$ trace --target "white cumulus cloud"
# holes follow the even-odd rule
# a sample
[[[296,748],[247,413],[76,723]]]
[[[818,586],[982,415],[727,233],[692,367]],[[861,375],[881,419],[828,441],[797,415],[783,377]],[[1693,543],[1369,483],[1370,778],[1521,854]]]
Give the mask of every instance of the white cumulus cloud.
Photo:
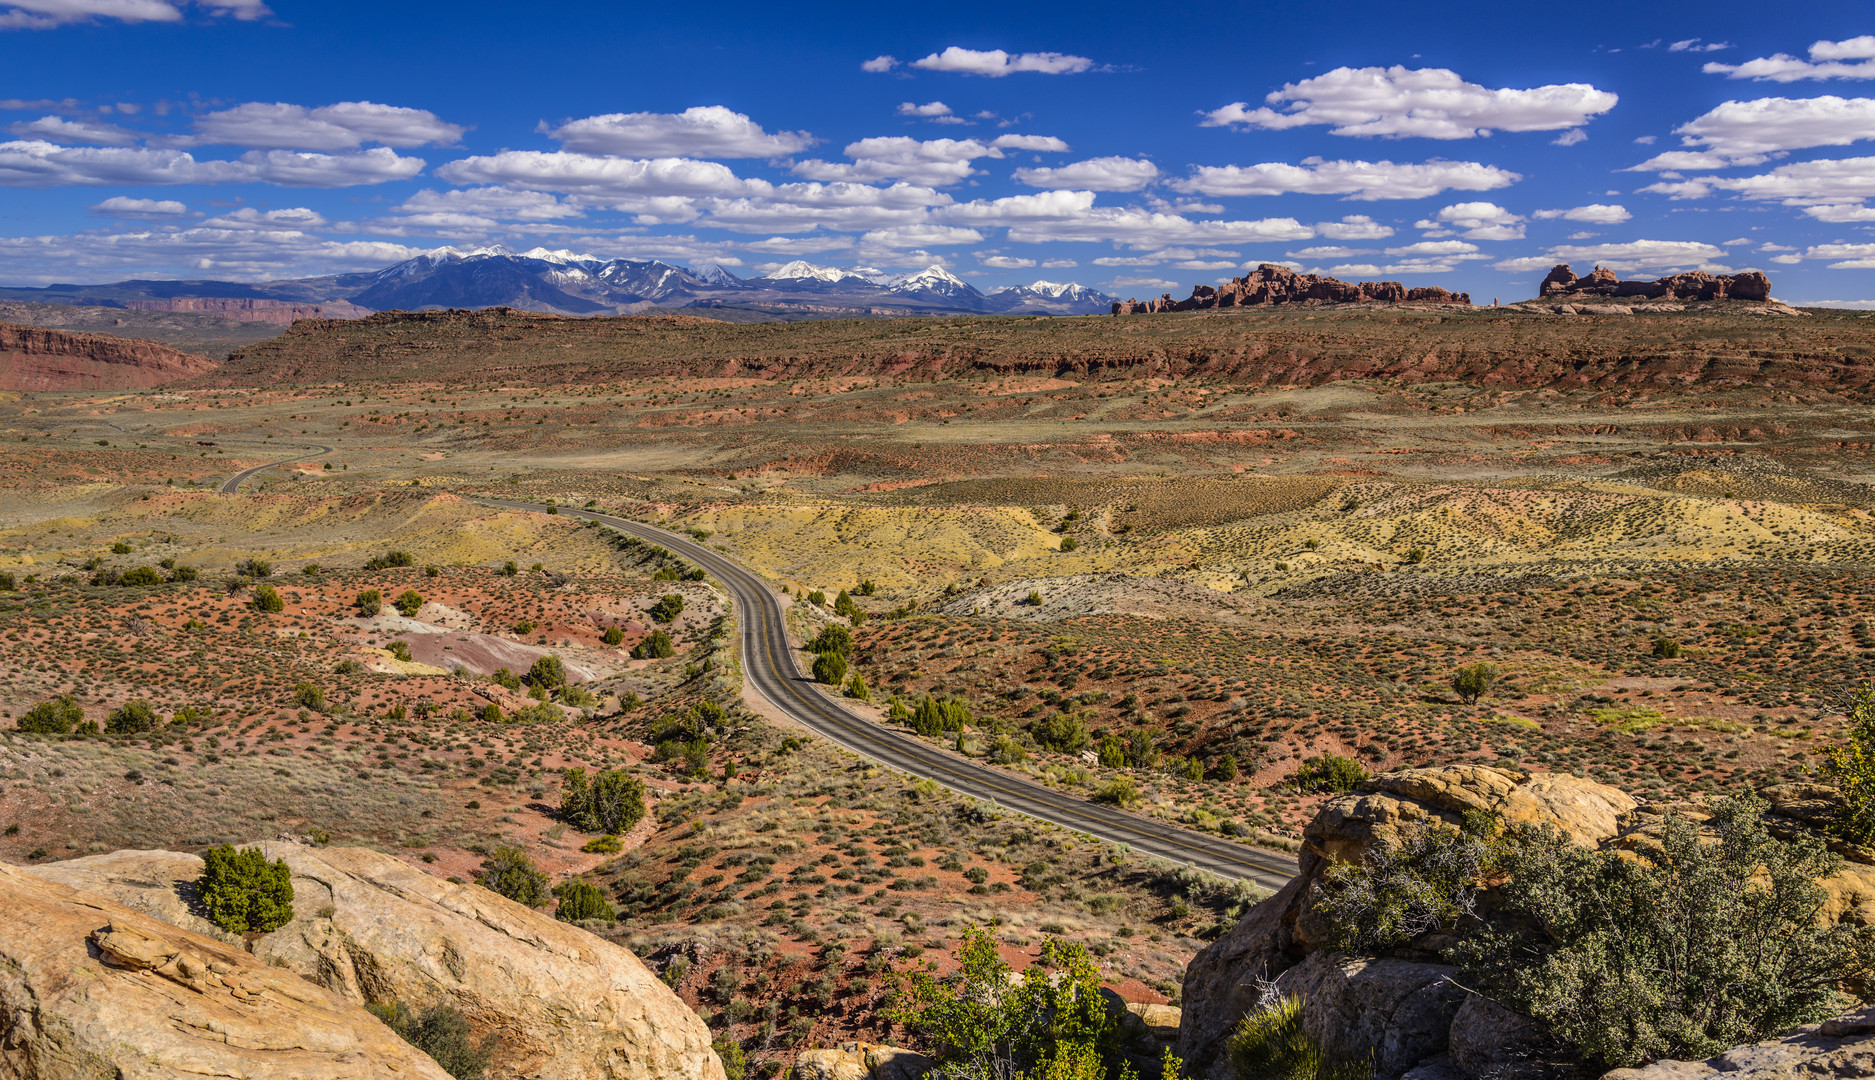
[[[1523,218],[1496,204],[1481,201],[1454,204],[1441,209],[1433,218],[1417,222],[1415,227],[1427,231],[1427,236],[1443,236],[1458,232],[1467,239],[1496,241],[1520,239],[1524,236]]]
[[[861,70],[872,73],[880,73],[892,70],[899,64],[898,59],[886,53],[861,63]]]
[[[288,186],[326,188],[372,184],[410,178],[425,168],[422,159],[400,157],[387,148],[337,155],[280,151],[252,151],[233,161],[198,160],[186,151],[156,148],[102,147],[70,148],[36,139],[0,143],[0,187],[44,187],[110,185],[163,185],[262,182]]]
[[[115,217],[130,218],[170,218],[186,214],[188,209],[184,203],[174,200],[160,200],[119,196],[112,196],[90,207],[91,211]]]
[[[1875,195],[1875,156],[1840,159],[1825,159],[1780,166],[1766,173],[1742,177],[1705,177],[1693,180],[1664,181],[1641,188],[1643,192],[1666,195],[1674,199],[1706,198],[1718,191],[1729,191],[1747,199],[1784,201],[1794,205],[1809,203],[1854,203]]]
[[[901,249],[983,242],[983,235],[977,230],[963,227],[932,225],[897,226],[869,231],[860,236],[862,246]]]
[[[1706,266],[1725,255],[1724,249],[1707,243],[1687,241],[1637,240],[1621,243],[1551,247],[1543,256],[1508,260],[1494,264],[1496,268],[1515,272],[1546,268],[1557,263],[1594,264],[1618,271],[1663,271]]]
[[[1066,188],[1113,192],[1137,191],[1156,180],[1161,171],[1150,161],[1110,155],[1054,167],[1019,168],[1013,173],[1015,180],[1033,187],[1062,189]]]
[[[1725,102],[1674,130],[1687,150],[1665,152],[1634,166],[1628,171],[1703,170],[1762,163],[1772,155],[1791,150],[1823,146],[1840,146],[1875,137],[1875,98],[1848,98],[1832,95],[1798,99],[1778,97]]]
[[[975,173],[973,162],[980,158],[1000,158],[1004,156],[1001,147],[974,139],[950,139],[920,140],[907,136],[888,136],[862,139],[846,146],[843,152],[853,160],[849,163],[833,163],[814,158],[798,163],[792,168],[795,174],[814,180],[868,183],[888,179],[902,179],[915,184],[941,186],[959,183]]]
[[[0,3],[0,29],[48,29],[67,24],[106,19],[129,23],[180,22],[184,17],[182,0],[29,0],[6,0]],[[211,15],[225,15],[244,20],[258,19],[273,14],[261,0],[198,0],[197,6]]]
[[[357,101],[312,108],[293,104],[254,102],[203,115],[196,120],[193,143],[232,145],[247,147],[310,150],[344,150],[371,143],[395,147],[456,144],[466,129],[424,110]]]
[[[54,115],[47,115],[33,121],[13,124],[7,129],[14,135],[27,139],[42,139],[63,143],[78,143],[108,146],[131,146],[143,137],[138,133],[112,124],[82,118],[73,120]]]
[[[750,191],[752,183],[764,192],[769,187],[762,181],[744,181],[722,163],[681,158],[633,159],[563,152],[533,151],[504,151],[493,155],[471,156],[440,166],[435,173],[445,181],[462,185],[485,184],[504,185],[601,196],[631,195],[732,196]]]
[[[1275,195],[1293,193],[1336,194],[1360,201],[1425,198],[1447,190],[1483,191],[1505,187],[1522,179],[1522,175],[1478,162],[1436,161],[1419,164],[1309,158],[1300,164],[1264,163],[1248,166],[1205,166],[1196,168],[1190,177],[1170,182],[1170,186],[1182,192],[1215,196]]]
[[[1054,52],[1012,54],[1000,49],[984,51],[951,46],[939,53],[935,53],[913,62],[912,66],[927,70],[999,77],[1017,73],[1068,74],[1084,72],[1093,67],[1094,62],[1089,58]]]
[[[1204,114],[1204,125],[1280,130],[1308,125],[1329,125],[1332,134],[1348,136],[1414,136],[1441,139],[1472,138],[1498,130],[1520,132],[1577,128],[1616,106],[1618,96],[1585,83],[1553,84],[1527,89],[1494,89],[1467,82],[1450,69],[1392,67],[1340,68],[1288,85],[1265,96],[1266,105],[1255,109],[1240,101]]]
[[[646,112],[605,114],[569,121],[548,132],[570,152],[640,158],[780,158],[806,149],[817,141],[806,132],[768,132],[748,116],[721,106],[696,106],[674,114]]]
[[[1701,68],[1707,74],[1726,74],[1729,78],[1785,83],[1808,80],[1853,79],[1875,79],[1875,35],[1865,35],[1838,41],[1819,40],[1810,46],[1807,60],[1780,53],[1734,65],[1712,62]]]
[[[1633,217],[1626,208],[1617,204],[1588,204],[1572,208],[1547,209],[1535,211],[1532,216],[1538,219],[1549,220],[1558,219],[1595,224],[1609,225],[1622,223]]]
[[[1336,222],[1324,222],[1316,224],[1316,229],[1322,237],[1338,240],[1366,240],[1383,239],[1394,235],[1395,230],[1365,215],[1348,215]]]

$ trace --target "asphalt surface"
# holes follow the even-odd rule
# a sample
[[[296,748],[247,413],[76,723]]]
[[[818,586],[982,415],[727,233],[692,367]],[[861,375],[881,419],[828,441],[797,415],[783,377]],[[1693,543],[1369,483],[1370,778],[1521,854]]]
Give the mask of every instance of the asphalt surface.
[[[1000,807],[1155,856],[1276,890],[1298,873],[1296,860],[1285,853],[1251,847],[1080,799],[982,765],[866,719],[842,707],[799,671],[779,600],[765,582],[730,559],[679,534],[593,511],[561,507],[558,514],[594,521],[660,545],[703,567],[728,589],[739,612],[744,673],[757,692],[792,719],[850,751],[910,775],[930,779],[960,794],[993,802]],[[513,509],[543,511],[541,504],[482,498],[487,503]]]
[[[244,483],[258,473],[277,466],[289,464],[310,458],[320,457],[334,452],[331,446],[316,445],[312,448],[317,453],[304,453],[244,470],[233,475],[221,485],[218,491],[222,493],[236,493]]]

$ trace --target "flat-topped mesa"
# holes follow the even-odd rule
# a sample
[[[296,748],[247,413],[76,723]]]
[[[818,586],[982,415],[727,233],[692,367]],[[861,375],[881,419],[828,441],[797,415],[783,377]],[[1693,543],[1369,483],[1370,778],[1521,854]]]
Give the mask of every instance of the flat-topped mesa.
[[[1441,304],[1470,305],[1467,293],[1454,293],[1438,286],[1409,288],[1398,282],[1345,282],[1332,277],[1299,274],[1281,265],[1262,264],[1254,272],[1234,279],[1220,287],[1196,286],[1191,297],[1175,302],[1168,293],[1146,303],[1133,299],[1112,304],[1112,315],[1181,311],[1222,307],[1267,306],[1281,304],[1384,303],[1416,302]]]
[[[1540,296],[1544,298],[1578,295],[1686,300],[1739,300],[1770,302],[1770,281],[1763,272],[1751,271],[1735,275],[1717,275],[1701,271],[1677,274],[1651,281],[1623,281],[1611,270],[1599,266],[1586,277],[1578,278],[1569,265],[1561,263],[1551,270],[1540,285]]]

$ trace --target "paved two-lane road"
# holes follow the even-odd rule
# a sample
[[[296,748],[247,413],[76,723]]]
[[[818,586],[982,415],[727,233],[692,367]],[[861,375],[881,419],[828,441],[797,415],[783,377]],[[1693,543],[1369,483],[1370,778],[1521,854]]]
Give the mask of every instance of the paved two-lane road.
[[[562,507],[560,515],[588,519],[661,545],[702,566],[728,588],[739,613],[744,675],[762,696],[795,721],[855,753],[914,776],[928,778],[954,791],[1151,855],[1201,868],[1220,875],[1277,890],[1297,873],[1296,860],[1283,853],[1254,848],[1090,802],[981,765],[865,719],[831,700],[800,673],[786,630],[781,603],[765,582],[727,557],[675,533],[609,515]],[[493,505],[522,510],[545,510],[537,504],[486,498]]]
[[[316,445],[311,448],[317,453],[303,453],[284,459],[253,467],[234,474],[219,487],[219,493],[236,493],[243,484],[257,474],[267,469],[333,453],[333,448],[329,446]]]

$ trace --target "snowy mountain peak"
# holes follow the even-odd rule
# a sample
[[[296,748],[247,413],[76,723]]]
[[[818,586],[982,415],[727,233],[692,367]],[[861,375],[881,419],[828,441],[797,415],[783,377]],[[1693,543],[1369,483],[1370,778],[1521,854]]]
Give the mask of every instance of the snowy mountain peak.
[[[930,290],[942,292],[950,292],[958,290],[976,291],[970,286],[941,267],[933,265],[915,273],[902,275],[892,279],[888,287],[895,291],[909,291]]]
[[[794,260],[763,276],[770,280],[809,280],[832,284],[855,278],[866,280],[860,275],[834,267],[823,267],[801,260]]]
[[[553,250],[538,247],[519,253],[518,257],[559,264],[596,263],[605,261],[593,255],[577,253],[565,249]],[[514,253],[502,248],[488,248],[488,254],[514,255]]]
[[[720,264],[712,263],[692,268],[689,272],[694,278],[707,284],[726,287],[742,286],[742,280]]]

